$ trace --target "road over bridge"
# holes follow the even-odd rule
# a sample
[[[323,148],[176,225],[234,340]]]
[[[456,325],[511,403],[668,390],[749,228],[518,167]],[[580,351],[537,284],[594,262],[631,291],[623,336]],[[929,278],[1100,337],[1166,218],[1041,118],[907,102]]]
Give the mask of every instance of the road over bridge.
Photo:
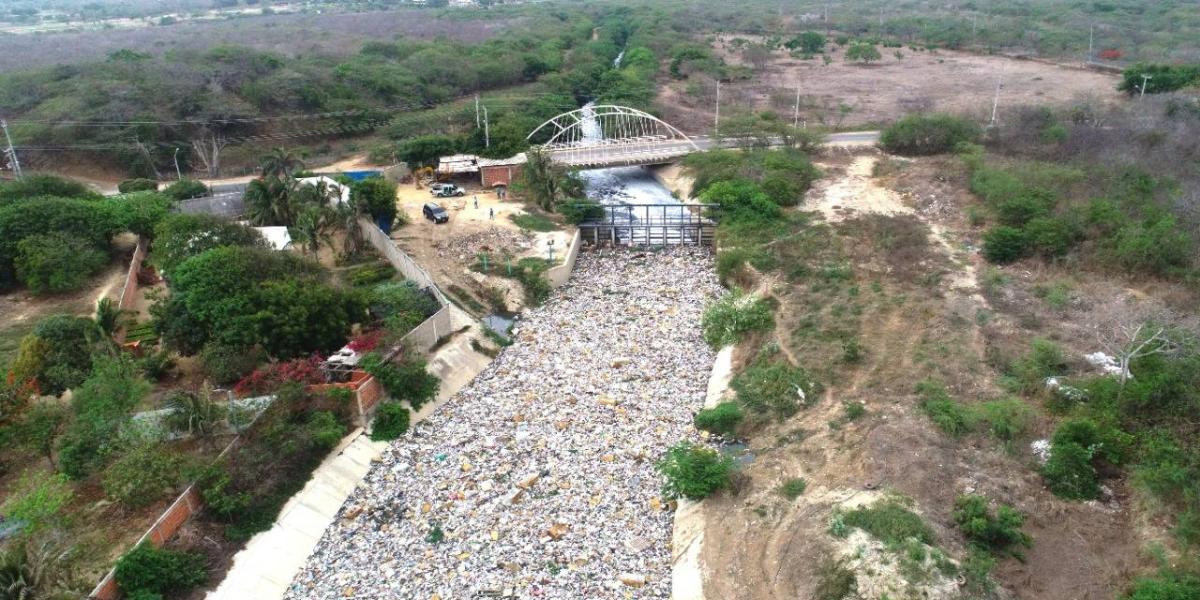
[[[659,164],[672,162],[694,152],[727,147],[737,147],[742,141],[734,137],[689,136],[669,124],[643,111],[615,105],[590,105],[558,116],[542,124],[527,137],[531,140],[540,134],[550,133],[549,141],[541,145],[555,163],[574,168],[597,168]],[[879,140],[879,131],[833,133],[825,139],[825,144],[840,145],[874,144]]]

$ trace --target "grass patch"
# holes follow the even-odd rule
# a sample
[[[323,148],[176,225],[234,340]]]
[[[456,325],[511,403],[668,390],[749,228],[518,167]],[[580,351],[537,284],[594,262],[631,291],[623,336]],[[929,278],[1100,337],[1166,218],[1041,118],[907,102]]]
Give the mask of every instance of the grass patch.
[[[808,406],[816,401],[822,389],[821,385],[810,377],[805,370],[785,363],[760,357],[745,370],[733,378],[731,386],[736,392],[738,401],[752,412],[759,414],[771,414],[780,419],[796,413],[801,406]]]
[[[547,232],[560,230],[560,226],[550,218],[540,213],[523,213],[521,214],[510,214],[509,217],[513,223],[523,230],[538,232]]]
[[[932,546],[936,540],[932,530],[921,517],[904,506],[898,499],[887,499],[868,507],[862,507],[846,512],[842,517],[846,526],[859,528],[887,544],[897,545],[911,538]]]
[[[934,424],[945,433],[954,437],[960,437],[976,431],[986,431],[1006,443],[1028,434],[1034,419],[1033,408],[1018,398],[1005,398],[986,401],[975,404],[967,404],[953,399],[939,381],[925,380],[918,384],[917,392],[921,399],[920,407]]]
[[[789,500],[794,500],[800,496],[806,491],[807,485],[806,479],[798,478],[793,478],[786,481],[780,486],[778,490],[780,494]]]
[[[475,314],[483,314],[487,312],[487,308],[473,297],[462,287],[455,285],[451,285],[445,288],[451,299],[459,303],[462,307]]]

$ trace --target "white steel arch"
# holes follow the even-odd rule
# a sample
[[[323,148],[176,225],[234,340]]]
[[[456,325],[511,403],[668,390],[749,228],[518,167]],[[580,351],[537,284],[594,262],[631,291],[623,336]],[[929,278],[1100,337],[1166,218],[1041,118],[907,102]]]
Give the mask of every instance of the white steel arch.
[[[661,144],[665,142],[685,143],[696,151],[701,150],[691,138],[673,126],[644,111],[617,105],[590,105],[557,116],[543,123],[526,137],[530,141],[545,129],[552,132],[550,139],[542,146],[548,150],[592,148],[619,145],[623,146]]]

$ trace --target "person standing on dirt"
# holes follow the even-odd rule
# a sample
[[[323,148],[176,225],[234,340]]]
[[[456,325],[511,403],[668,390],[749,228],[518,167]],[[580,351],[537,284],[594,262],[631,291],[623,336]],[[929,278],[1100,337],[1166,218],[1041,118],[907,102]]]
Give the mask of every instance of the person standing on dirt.
[[[479,207],[478,201],[478,197],[476,194],[474,197],[473,195],[474,201],[474,208],[477,210]]]
[[[489,208],[489,220],[493,220],[494,218],[494,208],[490,207]]]

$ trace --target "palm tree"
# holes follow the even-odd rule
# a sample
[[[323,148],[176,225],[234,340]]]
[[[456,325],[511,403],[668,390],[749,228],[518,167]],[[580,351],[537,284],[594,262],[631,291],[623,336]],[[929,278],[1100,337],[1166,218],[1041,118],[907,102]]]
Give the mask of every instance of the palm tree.
[[[346,234],[343,243],[343,252],[345,256],[353,256],[357,254],[365,243],[360,219],[368,214],[362,202],[356,201],[352,196],[348,203],[341,204],[336,211],[338,225]]]
[[[548,153],[532,147],[527,153],[527,161],[524,167],[523,175],[530,194],[541,209],[552,212],[560,194],[560,187],[562,174],[559,168],[554,165]]]
[[[289,182],[275,178],[261,178],[250,181],[245,190],[244,197],[246,216],[250,223],[257,226],[278,225],[290,226],[295,220],[293,196],[295,188],[294,180]]]
[[[295,173],[305,169],[304,163],[297,154],[282,148],[275,148],[271,153],[261,159],[260,164],[264,178],[271,179],[290,180]]]
[[[110,337],[116,333],[128,319],[130,312],[119,308],[119,304],[110,298],[105,297],[100,299],[97,304],[95,314],[93,318],[96,324],[103,333]]]
[[[292,238],[300,244],[303,252],[316,254],[323,243],[333,248],[331,230],[333,226],[334,211],[327,206],[309,204],[301,211],[292,227]]]
[[[50,600],[81,597],[86,590],[70,563],[70,550],[63,550],[65,543],[56,536],[42,536],[37,539],[25,539],[12,542],[0,556],[0,598],[31,599],[43,599]]]
[[[165,400],[165,406],[172,411],[167,418],[167,423],[172,429],[192,435],[198,439],[207,441],[215,434],[221,422],[225,419],[227,410],[224,405],[215,401],[211,385],[206,381],[198,392],[180,391],[172,394]]]

